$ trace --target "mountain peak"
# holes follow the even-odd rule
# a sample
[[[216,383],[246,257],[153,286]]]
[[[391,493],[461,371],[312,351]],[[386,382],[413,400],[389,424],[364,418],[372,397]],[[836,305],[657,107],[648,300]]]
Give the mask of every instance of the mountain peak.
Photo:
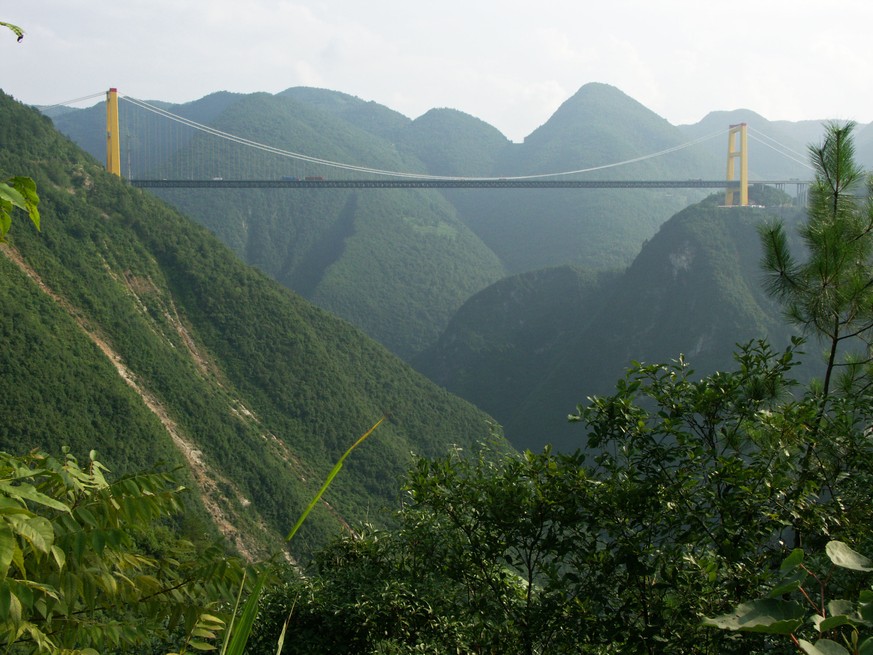
[[[668,122],[614,86],[602,83],[589,83],[584,85],[561,105],[546,123],[538,128],[526,139],[524,143],[536,143],[559,138],[563,139],[570,138],[577,139],[599,133],[604,134],[626,131],[628,126],[646,129],[656,128],[663,129],[669,126]]]

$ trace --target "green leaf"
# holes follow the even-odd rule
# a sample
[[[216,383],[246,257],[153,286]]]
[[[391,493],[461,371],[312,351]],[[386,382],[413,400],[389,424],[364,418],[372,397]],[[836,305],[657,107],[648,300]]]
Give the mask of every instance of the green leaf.
[[[851,617],[845,614],[836,614],[826,618],[819,615],[812,616],[812,620],[817,630],[821,633],[825,633],[838,627],[845,625],[854,625],[855,623]]]
[[[837,566],[852,570],[867,572],[873,571],[873,561],[851,549],[848,545],[841,541],[833,540],[826,545],[826,552],[831,561]]]
[[[11,226],[11,216],[14,206],[27,212],[31,220],[39,231],[40,219],[38,208],[39,199],[36,191],[36,186],[33,180],[27,177],[14,177],[5,182],[0,182],[0,241],[3,241]]]
[[[0,578],[6,578],[8,570],[11,565],[16,546],[15,538],[11,528],[7,525],[0,525]]]
[[[803,622],[805,611],[803,607],[794,602],[768,598],[745,603],[738,606],[731,612],[717,617],[704,619],[703,624],[728,630],[750,632],[788,635],[796,631]]]
[[[804,557],[804,550],[796,547],[783,561],[780,567],[780,572],[784,574],[800,565],[803,561]]]
[[[40,217],[38,209],[39,198],[34,180],[28,177],[17,176],[10,179],[12,187],[21,195],[24,205],[18,205],[27,211],[30,218],[37,230],[40,230]]]
[[[858,655],[873,655],[873,637],[869,637],[859,644]]]
[[[67,562],[67,554],[60,548],[56,546],[52,546],[52,553],[58,565],[58,570],[61,571],[63,570],[64,566]]]
[[[244,605],[237,625],[231,624],[222,649],[222,655],[243,655],[252,628],[257,615],[258,608],[261,591],[266,581],[267,573],[265,569],[257,578],[254,587]]]
[[[217,649],[214,645],[206,642],[196,641],[191,641],[188,645],[192,648],[199,651],[209,651]]]
[[[805,570],[801,569],[797,571],[790,577],[781,582],[768,593],[767,598],[777,598],[783,595],[794,591],[800,587],[808,576],[808,574]]]
[[[0,26],[6,27],[12,31],[16,35],[18,43],[22,40],[24,36],[24,32],[21,28],[16,25],[6,22],[0,22]]]
[[[818,640],[815,645],[805,640],[799,638],[798,643],[802,651],[808,655],[850,655],[848,650],[838,643],[831,640],[825,639]]]
[[[22,193],[9,184],[4,182],[0,182],[0,198],[11,205],[22,209],[26,209],[26,201]]]
[[[40,492],[36,488],[29,484],[22,484],[12,485],[4,482],[0,482],[0,491],[13,498],[20,498],[60,511],[69,513],[71,510],[67,505]]]
[[[100,530],[94,530],[91,534],[91,545],[94,550],[98,555],[102,555],[106,542],[105,538],[105,534]]]
[[[54,532],[51,523],[46,518],[38,516],[34,517],[26,518],[11,515],[8,519],[13,530],[30,543],[33,548],[43,553],[49,553],[54,540]]]
[[[288,625],[291,619],[291,613],[283,623],[282,629],[277,642],[277,648],[276,655],[281,655],[285,640]]]
[[[353,450],[371,435],[381,423],[385,421],[387,417],[383,416],[366,432],[342,455],[328,475],[326,480],[318,492],[312,499],[287,536],[285,541],[290,541],[294,536],[310,513],[342,468],[344,460],[351,454]]]
[[[845,615],[847,616],[855,613],[855,607],[854,603],[848,600],[836,599],[829,602],[827,606],[828,612],[830,616]]]

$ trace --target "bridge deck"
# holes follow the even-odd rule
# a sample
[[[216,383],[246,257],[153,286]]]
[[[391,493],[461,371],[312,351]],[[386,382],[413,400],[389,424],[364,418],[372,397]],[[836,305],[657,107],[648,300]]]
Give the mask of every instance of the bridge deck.
[[[673,181],[657,180],[560,180],[472,179],[357,179],[291,180],[277,179],[244,180],[218,178],[206,180],[131,179],[130,185],[142,188],[243,188],[334,189],[361,188],[417,188],[432,189],[449,188],[460,189],[487,188],[498,189],[513,188],[536,189],[569,189],[576,188],[627,189],[631,188],[652,189],[682,188],[721,189],[739,187],[739,181],[711,180],[694,179]],[[798,181],[754,182],[760,184],[798,184]]]

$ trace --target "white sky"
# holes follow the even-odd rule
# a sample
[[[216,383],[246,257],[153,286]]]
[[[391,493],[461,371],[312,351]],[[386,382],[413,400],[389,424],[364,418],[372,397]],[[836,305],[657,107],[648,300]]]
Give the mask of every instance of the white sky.
[[[275,93],[295,85],[322,87],[373,100],[414,118],[434,107],[453,107],[483,119],[517,142],[547,120],[560,104],[589,81],[612,84],[674,124],[698,122],[708,111],[749,108],[774,121],[833,118],[873,122],[873,3],[868,0],[736,0],[732,3],[709,0],[489,0],[382,0],[0,0],[0,21],[16,23],[27,31],[24,41],[17,44],[12,32],[0,32],[0,88],[25,103],[52,104],[118,87],[120,94],[183,103],[219,90]]]

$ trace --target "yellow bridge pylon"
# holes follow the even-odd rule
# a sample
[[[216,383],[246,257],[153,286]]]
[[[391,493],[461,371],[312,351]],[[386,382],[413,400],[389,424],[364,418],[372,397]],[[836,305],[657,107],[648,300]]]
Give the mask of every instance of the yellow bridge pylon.
[[[107,145],[106,170],[114,175],[121,176],[119,121],[117,88],[110,88],[107,93],[107,99],[106,103],[107,113]]]
[[[728,136],[727,174],[726,181],[731,182],[736,179],[736,160],[739,160],[739,203],[734,203],[736,187],[727,187],[725,193],[725,206],[748,206],[749,202],[748,195],[748,161],[747,138],[747,123],[741,123],[730,126]]]

